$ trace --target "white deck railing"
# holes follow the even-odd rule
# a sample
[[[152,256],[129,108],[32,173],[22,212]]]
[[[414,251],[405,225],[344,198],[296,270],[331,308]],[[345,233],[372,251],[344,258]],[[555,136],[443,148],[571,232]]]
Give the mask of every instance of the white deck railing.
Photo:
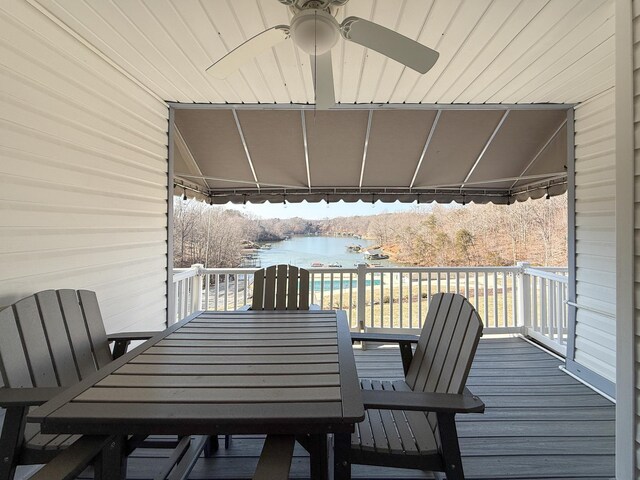
[[[566,353],[567,315],[567,268],[531,268],[526,264],[508,267],[369,267],[364,264],[354,268],[310,268],[310,301],[325,309],[341,309],[346,310],[352,330],[400,331],[417,331],[421,328],[432,296],[439,292],[455,292],[466,296],[476,308],[483,319],[486,333],[522,333],[530,336],[562,354]],[[189,269],[174,269],[175,322],[198,310],[234,310],[251,302],[254,268],[207,269],[195,264]]]

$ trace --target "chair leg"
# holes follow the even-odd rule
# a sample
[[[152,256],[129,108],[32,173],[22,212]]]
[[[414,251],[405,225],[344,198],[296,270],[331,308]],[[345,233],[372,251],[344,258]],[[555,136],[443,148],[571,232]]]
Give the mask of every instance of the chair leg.
[[[231,439],[231,435],[225,435],[225,449],[228,449],[230,445]]]
[[[205,444],[203,452],[206,458],[211,458],[216,451],[218,451],[219,447],[218,435],[212,435],[208,437],[208,438]]]
[[[122,480],[126,479],[127,464],[126,449],[126,437],[114,437],[103,449],[101,453],[97,458],[95,464],[95,478],[98,480]]]
[[[442,452],[446,476],[447,480],[464,480],[464,473],[461,458],[455,421],[455,414],[451,413],[444,413],[438,412],[437,417],[441,443]]]
[[[23,439],[26,420],[26,416],[28,412],[28,407],[10,407],[6,409],[4,421],[0,438],[0,480],[12,480],[14,476],[17,465],[17,460]]]

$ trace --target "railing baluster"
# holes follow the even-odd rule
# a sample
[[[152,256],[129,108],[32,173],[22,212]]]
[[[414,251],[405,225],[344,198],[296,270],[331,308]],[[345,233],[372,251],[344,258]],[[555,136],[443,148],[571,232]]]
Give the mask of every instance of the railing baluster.
[[[498,326],[498,299],[500,298],[498,295],[498,272],[493,272],[493,326],[496,327]]]
[[[393,288],[394,280],[394,273],[390,273],[390,280],[389,309],[390,327],[393,327],[394,307],[394,286]]]
[[[508,314],[507,291],[507,272],[501,272],[502,284],[503,293],[502,297],[503,307],[503,319],[504,327],[508,326]]]
[[[408,308],[409,318],[408,320],[409,324],[409,328],[413,328],[413,272],[409,272],[409,284],[408,288],[409,292],[408,297],[409,297],[408,302]]]
[[[234,275],[234,310],[237,310],[238,308],[238,296],[239,292],[238,285],[238,276],[236,275]]]
[[[246,305],[248,304],[248,275],[244,273],[243,278],[244,285],[243,292],[243,304]]]
[[[399,324],[400,328],[403,328],[403,308],[404,304],[403,299],[403,275],[401,272],[399,275]]]
[[[216,273],[215,276],[215,308],[214,310],[218,311],[219,309],[219,298],[220,292],[219,294],[220,275]]]
[[[349,293],[349,322],[352,328],[358,325],[354,325],[352,311],[353,313],[353,273],[350,273],[349,286],[350,284]]]
[[[320,272],[320,308],[324,310],[324,272]]]
[[[456,292],[458,294],[460,294],[460,272],[455,271],[457,272],[455,272]]]
[[[484,316],[485,322],[489,322],[488,307],[488,274],[486,270],[484,273],[483,289],[484,309]]]
[[[375,274],[373,271],[366,274],[370,276],[370,281],[369,279],[370,284],[369,293],[370,297],[369,301],[370,309],[370,322],[372,327],[376,326],[375,325],[375,317],[374,292],[375,284],[374,286],[375,280]],[[381,327],[382,325],[383,319],[381,317],[380,321]]]
[[[344,283],[343,272],[340,272],[340,282],[339,301],[339,309],[343,310],[344,308],[343,299]]]
[[[385,274],[381,272],[380,274],[380,323],[382,326],[384,315],[384,297],[385,299],[384,290],[384,280]]]
[[[334,304],[334,274],[332,271],[330,274],[329,302],[329,309],[332,309]]]
[[[478,285],[478,271],[474,271],[474,305],[477,310],[479,308],[478,295],[479,288]]]
[[[422,294],[422,289],[423,279],[422,272],[418,272],[418,313],[417,311],[418,319],[418,323],[417,328],[421,328],[422,326],[422,317],[423,319],[422,310],[423,301]]]
[[[547,283],[546,279],[542,278],[540,279],[541,283],[541,304],[540,308],[541,318],[541,332],[544,336],[548,335],[547,300]]]

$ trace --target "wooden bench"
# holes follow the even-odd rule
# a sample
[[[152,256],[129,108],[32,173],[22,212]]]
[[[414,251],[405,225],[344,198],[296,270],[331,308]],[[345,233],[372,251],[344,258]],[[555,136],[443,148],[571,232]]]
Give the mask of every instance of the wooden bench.
[[[267,435],[258,463],[253,480],[284,480],[289,478],[289,476],[295,443],[295,437],[292,435]]]
[[[6,409],[0,437],[0,480],[12,480],[17,466],[49,463],[64,450],[71,449],[49,468],[57,472],[67,469],[83,469],[91,459],[91,447],[96,447],[96,441],[76,435],[59,435],[41,434],[39,425],[25,422],[31,407],[43,404],[69,387],[97,371],[125,352],[130,341],[148,339],[158,332],[106,334],[95,292],[83,290],[47,290],[25,298],[0,311],[0,377],[4,386],[0,390],[0,406]],[[126,453],[136,446],[145,446],[141,437],[132,437],[130,444],[121,450]],[[170,442],[164,446],[175,448],[177,442]],[[111,353],[110,343],[115,344]]]

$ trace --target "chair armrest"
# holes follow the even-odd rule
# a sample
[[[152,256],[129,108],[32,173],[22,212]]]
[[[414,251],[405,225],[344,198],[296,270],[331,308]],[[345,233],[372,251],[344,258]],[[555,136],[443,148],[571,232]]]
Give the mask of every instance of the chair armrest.
[[[402,334],[365,333],[353,332],[352,331],[351,336],[352,343],[358,341],[364,341],[384,343],[401,343],[399,342],[417,343],[419,339],[418,335]]]
[[[113,360],[118,358],[125,354],[131,341],[142,340],[148,340],[158,333],[157,331],[155,332],[123,332],[111,334],[107,336],[108,342],[114,342],[113,352],[112,356]]]
[[[406,410],[413,411],[423,411],[447,413],[483,413],[485,408],[484,403],[476,396],[461,394],[433,393],[408,391],[362,390],[363,402],[366,409]]]
[[[248,305],[243,305],[243,306],[237,309],[237,311],[249,311],[251,309],[251,305],[246,304]]]
[[[115,333],[107,335],[108,342],[120,341],[124,341],[145,340],[151,338],[159,332],[156,331],[154,332],[125,332]]]
[[[32,406],[41,405],[67,389],[64,387],[50,387],[28,388],[8,388],[4,387],[0,389],[0,407]]]
[[[83,436],[65,449],[29,478],[35,480],[44,480],[59,479],[61,480],[74,479],[99,455],[107,443],[111,441],[113,437],[105,436]]]

